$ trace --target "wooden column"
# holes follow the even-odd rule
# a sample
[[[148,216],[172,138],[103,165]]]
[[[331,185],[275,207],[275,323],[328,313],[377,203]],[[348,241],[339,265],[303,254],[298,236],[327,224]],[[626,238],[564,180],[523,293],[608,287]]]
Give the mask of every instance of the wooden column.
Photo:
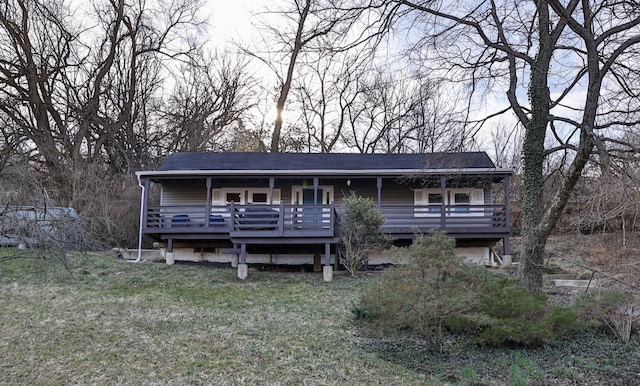
[[[510,229],[510,193],[511,195],[510,188],[510,175],[507,175],[504,180],[505,209],[505,226]],[[510,255],[510,237],[508,234],[503,240],[503,255]]]
[[[382,181],[382,177],[377,177],[377,205],[379,209],[381,206],[381,195]]]
[[[441,175],[440,179],[441,199],[441,221],[440,228],[441,226],[441,231],[445,231],[446,221],[446,208],[445,204],[446,200],[446,177]]]
[[[270,198],[269,203],[271,205],[273,205],[273,194],[275,183],[275,179],[274,177],[270,177],[269,180],[269,194]]]
[[[244,243],[243,242],[240,246],[240,250],[239,263],[242,264],[246,264],[246,244]]]
[[[205,227],[209,227],[210,223],[211,211],[211,177],[207,177],[206,180],[206,203],[205,208],[206,206],[205,219]]]
[[[314,197],[314,205],[316,205],[318,204],[318,200],[317,199],[318,193],[319,179],[318,177],[314,177],[313,179]]]
[[[141,228],[146,228],[148,223],[148,198],[151,181],[147,178],[144,183],[143,197],[142,199],[143,203],[142,214],[142,222],[140,225]],[[163,226],[162,221],[162,217],[160,217],[160,222],[161,220],[160,226]]]

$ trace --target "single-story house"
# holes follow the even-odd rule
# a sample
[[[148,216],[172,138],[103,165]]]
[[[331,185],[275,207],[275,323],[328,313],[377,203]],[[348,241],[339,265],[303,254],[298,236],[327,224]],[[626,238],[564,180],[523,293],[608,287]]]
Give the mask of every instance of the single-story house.
[[[432,229],[442,230],[456,239],[457,252],[486,263],[492,258],[492,246],[502,240],[504,256],[509,254],[509,181],[513,171],[496,167],[485,152],[411,154],[349,154],[184,152],[170,155],[157,170],[137,172],[142,191],[139,234],[151,236],[160,246],[168,264],[178,260],[228,262],[237,267],[240,278],[246,277],[248,263],[291,264],[315,263],[324,265],[325,279],[330,280],[336,260],[336,246],[340,240],[336,225],[340,215],[340,205],[344,197],[352,193],[373,199],[381,210],[385,219],[382,229],[397,245],[409,245],[418,233],[426,234]],[[160,186],[159,203],[151,203],[149,193],[152,183]],[[382,264],[390,261],[381,254],[370,257],[370,264]]]

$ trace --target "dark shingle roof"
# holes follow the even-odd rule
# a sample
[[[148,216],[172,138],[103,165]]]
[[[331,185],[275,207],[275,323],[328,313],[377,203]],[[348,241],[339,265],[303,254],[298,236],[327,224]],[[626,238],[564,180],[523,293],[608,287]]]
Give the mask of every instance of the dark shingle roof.
[[[157,170],[162,171],[217,170],[379,170],[453,169],[495,168],[494,164],[485,152],[448,153],[407,154],[371,154],[337,153],[236,153],[189,152],[171,154]]]

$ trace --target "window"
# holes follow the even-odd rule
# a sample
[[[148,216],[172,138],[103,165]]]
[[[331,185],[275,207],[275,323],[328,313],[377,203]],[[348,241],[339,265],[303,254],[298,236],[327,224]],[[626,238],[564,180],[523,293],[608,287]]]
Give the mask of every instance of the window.
[[[442,209],[441,204],[442,206],[442,194],[440,193],[428,193],[428,206],[429,204],[428,212],[433,213],[440,213]]]
[[[417,205],[414,209],[414,217],[437,217],[441,216],[443,199],[442,193],[440,189],[416,189],[414,192],[414,205]]]
[[[485,215],[484,200],[484,192],[482,189],[468,188],[453,188],[447,189],[443,197],[441,189],[418,189],[414,190],[414,217],[438,217],[442,215],[442,204],[446,205],[445,216],[481,216]]]
[[[460,213],[469,213],[470,197],[468,193],[455,193],[454,196],[454,205],[456,205],[455,212]]]
[[[254,203],[267,203],[268,194],[266,193],[252,193],[252,197],[251,202]]]
[[[242,202],[240,193],[229,192],[227,193],[226,194],[226,202],[228,203],[232,202],[236,203],[240,203]]]
[[[240,187],[236,188],[228,188],[212,189],[211,197],[213,206],[224,206],[233,202],[237,204],[257,203],[260,204],[271,204],[270,189],[268,188],[261,188],[249,187],[247,188]],[[280,203],[280,189],[273,189],[273,204],[276,205]]]

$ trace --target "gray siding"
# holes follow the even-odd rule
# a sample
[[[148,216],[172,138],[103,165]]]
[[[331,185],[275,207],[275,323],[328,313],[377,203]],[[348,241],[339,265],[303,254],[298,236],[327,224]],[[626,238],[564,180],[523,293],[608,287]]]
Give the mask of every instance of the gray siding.
[[[175,206],[206,205],[206,186],[203,182],[202,184],[189,183],[187,184],[163,184],[161,194],[161,206]]]

